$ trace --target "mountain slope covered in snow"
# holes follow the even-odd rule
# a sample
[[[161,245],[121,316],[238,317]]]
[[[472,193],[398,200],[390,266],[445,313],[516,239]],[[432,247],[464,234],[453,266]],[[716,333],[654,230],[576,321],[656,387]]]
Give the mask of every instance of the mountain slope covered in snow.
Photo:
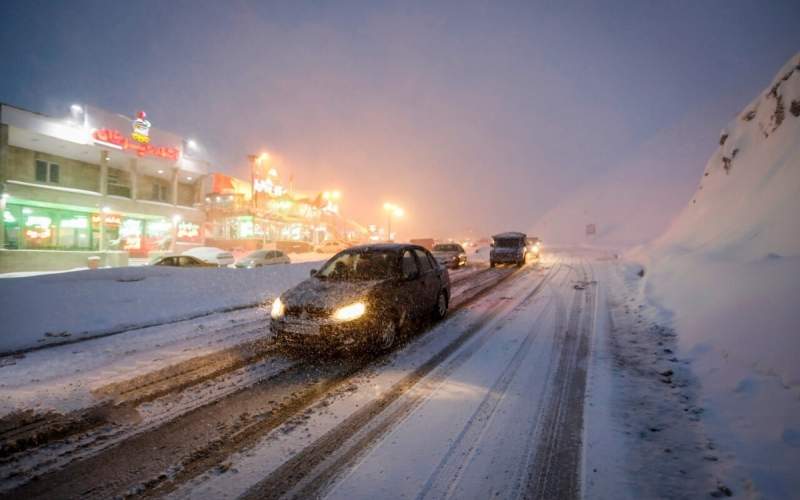
[[[695,195],[663,234],[647,246],[634,250],[630,256],[646,267],[644,292],[678,331],[681,347],[699,377],[708,410],[706,420],[710,433],[732,453],[730,475],[740,478],[739,490],[758,496],[781,498],[797,497],[800,485],[796,467],[800,459],[800,237],[800,52],[785,63],[769,86],[741,111],[721,133],[719,147],[708,162]]]

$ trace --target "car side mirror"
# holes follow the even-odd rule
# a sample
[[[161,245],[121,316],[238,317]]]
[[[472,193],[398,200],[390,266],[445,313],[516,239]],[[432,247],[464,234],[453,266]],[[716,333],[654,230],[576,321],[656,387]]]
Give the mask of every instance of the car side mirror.
[[[311,269],[309,273],[310,277],[314,277],[317,274],[318,270],[316,269]]]
[[[490,246],[490,248],[495,248],[495,243],[491,243]]]

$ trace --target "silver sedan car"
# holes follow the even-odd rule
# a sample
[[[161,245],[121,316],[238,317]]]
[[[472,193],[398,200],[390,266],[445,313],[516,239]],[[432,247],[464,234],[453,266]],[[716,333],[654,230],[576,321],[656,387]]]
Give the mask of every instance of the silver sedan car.
[[[240,268],[253,268],[277,264],[288,264],[291,262],[288,256],[283,252],[279,250],[257,250],[243,257],[236,262],[235,267]]]
[[[461,245],[455,243],[435,244],[431,252],[437,261],[441,266],[455,269],[466,265],[467,261],[467,254]]]

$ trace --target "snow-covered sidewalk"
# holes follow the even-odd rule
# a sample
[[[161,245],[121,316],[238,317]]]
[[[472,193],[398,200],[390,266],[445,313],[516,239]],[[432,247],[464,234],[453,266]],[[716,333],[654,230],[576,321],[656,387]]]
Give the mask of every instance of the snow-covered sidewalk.
[[[250,307],[270,301],[273,297],[307,277],[310,269],[319,266],[319,262],[271,266],[254,269],[188,269],[148,266],[92,270],[0,280],[0,316],[3,320],[0,336],[0,355],[115,333],[194,318],[214,313]]]

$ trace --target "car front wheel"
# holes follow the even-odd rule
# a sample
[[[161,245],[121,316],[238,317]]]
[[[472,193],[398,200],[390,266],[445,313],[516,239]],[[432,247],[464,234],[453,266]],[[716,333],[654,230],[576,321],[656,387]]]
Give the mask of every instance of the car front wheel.
[[[377,337],[377,344],[376,346],[379,351],[388,351],[394,344],[397,337],[397,322],[393,319],[386,319],[380,327]]]
[[[445,291],[441,290],[438,295],[434,311],[434,318],[437,320],[441,320],[446,316],[448,309],[448,304],[447,295]]]

